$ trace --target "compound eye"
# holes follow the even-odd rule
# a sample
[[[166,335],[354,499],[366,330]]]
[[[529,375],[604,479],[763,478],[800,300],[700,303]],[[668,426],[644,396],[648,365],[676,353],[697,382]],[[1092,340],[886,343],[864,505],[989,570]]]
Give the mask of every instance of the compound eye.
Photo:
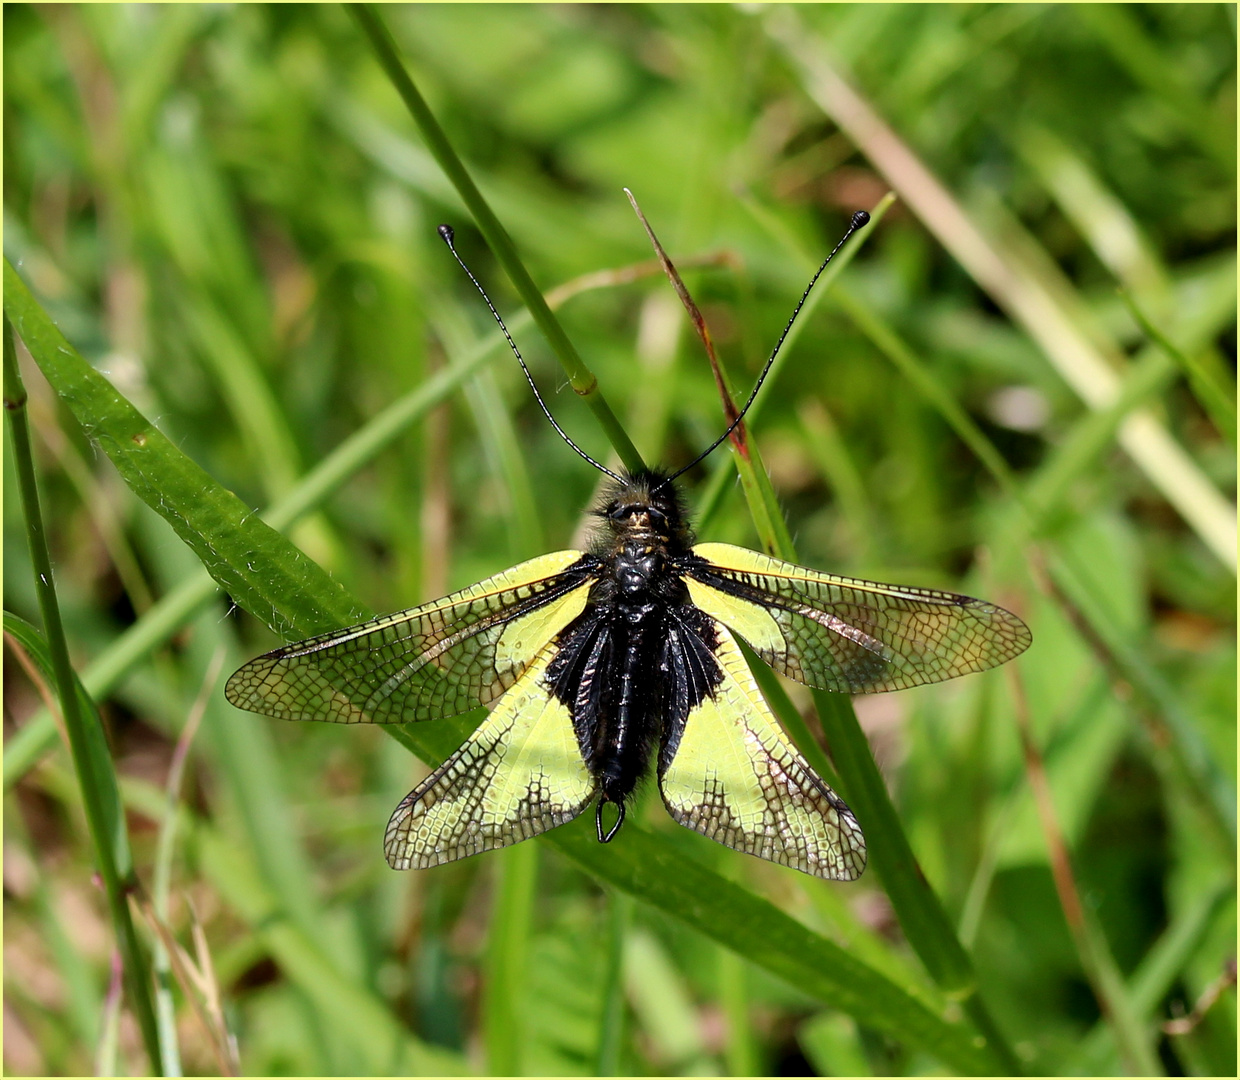
[[[667,520],[665,515],[660,511],[652,507],[647,510],[650,523],[653,528],[660,529],[665,529],[667,525]]]
[[[609,511],[608,516],[614,521],[623,521],[629,519],[634,512],[634,508],[630,506],[615,506]]]

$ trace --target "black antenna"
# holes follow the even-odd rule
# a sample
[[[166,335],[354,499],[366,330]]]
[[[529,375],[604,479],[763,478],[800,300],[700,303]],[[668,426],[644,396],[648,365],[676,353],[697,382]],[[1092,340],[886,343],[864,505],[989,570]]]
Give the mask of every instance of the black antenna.
[[[853,233],[870,222],[869,212],[859,210],[853,214],[847,231],[816,271],[803,293],[777,342],[744,406],[724,431],[711,445],[688,464],[660,483],[654,490],[658,490],[666,486],[705,458],[732,434],[754,402],[763,383],[793,324],[817,281],[834,257]]]
[[[468,276],[481,295],[499,326],[512,351],[520,365],[537,401],[545,416],[562,439],[583,459],[600,471],[619,482],[623,482],[623,478],[593,458],[578,446],[559,425],[546,405],[519,350],[495,307],[490,300],[483,287],[455,249],[454,242],[454,230],[448,224],[438,225],[439,234],[458,263]]]

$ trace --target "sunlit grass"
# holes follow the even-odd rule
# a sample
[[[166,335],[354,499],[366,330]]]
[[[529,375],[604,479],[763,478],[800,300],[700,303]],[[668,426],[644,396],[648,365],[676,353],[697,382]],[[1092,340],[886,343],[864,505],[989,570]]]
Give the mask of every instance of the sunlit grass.
[[[6,313],[20,325],[39,483],[71,656],[105,718],[140,881],[170,869],[168,923],[185,961],[170,979],[184,1071],[220,1072],[233,1038],[247,1074],[513,1070],[527,1073],[1000,1071],[986,1054],[1005,1042],[1029,1072],[1235,1072],[1234,988],[1183,1035],[1160,1028],[1216,988],[1235,941],[1235,40],[1232,8],[848,6],[747,11],[721,7],[384,7],[381,12],[420,91],[540,289],[651,259],[621,187],[631,187],[704,311],[734,386],[747,391],[807,279],[854,209],[898,201],[803,323],[750,428],[801,562],[835,572],[972,592],[1020,611],[1036,641],[1014,670],[855,703],[899,823],[946,919],[919,929],[872,869],[855,885],[831,886],[698,842],[645,797],[629,842],[602,849],[576,825],[521,849],[403,876],[382,861],[382,824],[424,767],[380,731],[278,723],[231,709],[213,682],[276,641],[422,601],[574,540],[597,477],[548,428],[480,303],[434,233],[443,220],[507,318],[560,422],[596,457],[613,445],[556,363],[352,18],[341,7],[6,7],[5,252],[31,293],[6,288]],[[69,755],[12,652],[6,654],[6,1071],[81,1073],[107,1057],[112,936]],[[665,281],[614,275],[564,301],[556,316],[645,461],[686,463],[722,429],[710,370]],[[765,541],[724,449],[685,480],[704,540]],[[5,610],[39,623],[11,452],[5,464]],[[932,948],[960,942],[976,975],[981,1014],[948,1003]],[[200,700],[172,852],[158,850],[172,752]],[[58,346],[39,309],[137,412],[115,407]],[[456,722],[422,726],[407,739],[428,762],[461,739]],[[834,70],[892,130],[884,143],[823,80]],[[123,1070],[146,1067],[128,1006],[115,1046]],[[988,1051],[969,1058],[973,1024],[996,1025]],[[1017,734],[1025,699],[1035,772]],[[1052,815],[1030,792],[1040,760]],[[1071,878],[1047,854],[1060,834]],[[819,732],[808,694],[791,696]]]

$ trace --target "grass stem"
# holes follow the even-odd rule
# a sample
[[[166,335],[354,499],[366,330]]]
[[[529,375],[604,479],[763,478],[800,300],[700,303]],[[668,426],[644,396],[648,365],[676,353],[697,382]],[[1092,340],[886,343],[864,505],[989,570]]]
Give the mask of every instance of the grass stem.
[[[27,397],[18,366],[12,328],[6,316],[3,328],[3,389],[5,410],[8,416],[20,496],[51,667],[84,807],[120,955],[127,998],[139,1025],[152,1072],[158,1076],[163,1070],[150,986],[149,961],[135,931],[127,896],[136,884],[114,766],[97,713],[88,716],[82,708],[84,696],[71,665],[61,617],[37,487],[26,407]]]

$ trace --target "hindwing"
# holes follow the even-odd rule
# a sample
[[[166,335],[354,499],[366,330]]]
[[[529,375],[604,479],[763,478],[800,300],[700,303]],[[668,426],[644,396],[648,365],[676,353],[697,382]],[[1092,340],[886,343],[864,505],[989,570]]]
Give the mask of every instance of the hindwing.
[[[569,708],[552,693],[544,675],[558,648],[549,643],[474,733],[450,758],[402,801],[390,819],[385,836],[385,855],[394,869],[422,868],[441,864],[533,837],[575,817],[595,796],[596,782],[582,759]]]
[[[838,692],[863,693],[904,689],[994,667],[1025,651],[1033,639],[1021,619],[994,604],[947,592],[882,584],[824,574],[730,544],[700,543],[679,567],[693,603],[738,633],[769,666],[795,680],[817,688]]]
[[[682,670],[696,673],[694,685],[674,695],[689,705],[683,722],[666,733],[659,765],[660,789],[669,813],[679,823],[733,849],[828,879],[853,880],[861,874],[867,861],[862,831],[845,803],[811,770],[772,715],[732,634],[721,622],[703,620],[714,641],[694,641],[696,632],[684,624],[671,633],[669,648],[684,651]]]
[[[492,701],[515,683],[547,644],[584,609],[590,586],[598,574],[599,560],[577,551],[562,551],[535,558],[435,602],[277,649],[244,665],[228,679],[225,695],[233,705],[283,719],[362,723],[403,723],[457,714]]]

